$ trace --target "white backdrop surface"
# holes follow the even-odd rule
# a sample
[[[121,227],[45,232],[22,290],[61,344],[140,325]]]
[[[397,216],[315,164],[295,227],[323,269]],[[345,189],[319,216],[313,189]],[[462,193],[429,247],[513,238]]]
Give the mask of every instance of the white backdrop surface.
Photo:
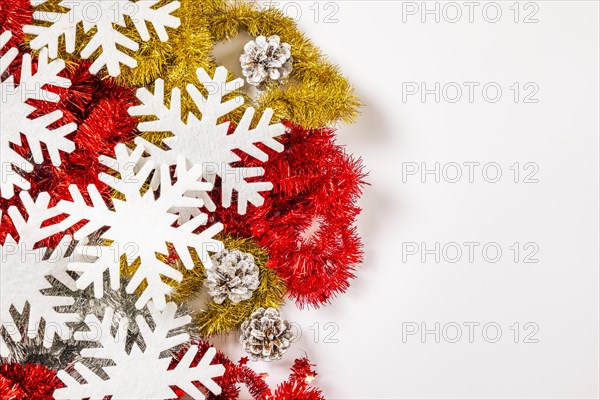
[[[599,45],[599,5],[597,1],[473,2],[364,1],[280,2],[272,5],[284,9],[354,84],[364,104],[358,124],[340,127],[339,140],[350,152],[363,158],[371,185],[362,197],[359,230],[365,242],[365,259],[349,291],[324,309],[299,311],[290,302],[283,313],[301,329],[301,336],[283,360],[268,366],[255,363],[257,369],[271,370],[269,383],[283,381],[294,358],[307,354],[320,373],[315,382],[329,399],[497,399],[501,398],[578,399],[599,397]],[[231,336],[224,347],[231,357],[243,356]]]

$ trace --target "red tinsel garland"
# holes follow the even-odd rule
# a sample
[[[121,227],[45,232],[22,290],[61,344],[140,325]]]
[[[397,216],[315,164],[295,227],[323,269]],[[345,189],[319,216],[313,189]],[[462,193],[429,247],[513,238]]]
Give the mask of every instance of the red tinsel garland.
[[[26,25],[31,24],[33,11],[31,5],[30,0],[14,0],[8,1],[4,0],[0,2],[0,33],[7,31],[12,31],[12,37],[8,43],[9,47],[18,47],[22,42],[24,37],[23,28]]]
[[[294,362],[291,373],[287,381],[278,385],[274,392],[269,388],[264,379],[266,375],[257,373],[245,365],[248,359],[243,359],[237,364],[228,359],[222,352],[218,351],[212,363],[224,364],[226,370],[223,376],[215,378],[215,382],[221,387],[222,391],[220,395],[216,396],[206,390],[208,400],[234,400],[239,398],[240,392],[239,385],[243,383],[255,400],[325,400],[319,388],[311,387],[310,382],[318,375],[312,369],[312,365],[306,358],[298,359]],[[211,346],[208,342],[197,339],[191,343],[198,346],[197,354],[192,365],[196,365]],[[174,359],[171,368],[175,367],[180,358],[185,354],[183,349]],[[180,400],[186,395],[180,390],[176,390]]]
[[[5,400],[52,400],[54,390],[62,386],[61,382],[56,376],[56,372],[42,365],[32,364],[23,365],[14,363],[5,363],[0,366],[0,399]]]
[[[334,130],[325,128],[313,130],[306,130],[299,126],[288,124],[288,132],[280,138],[285,147],[285,152],[278,153],[264,149],[269,155],[269,162],[264,165],[249,157],[241,155],[243,166],[263,166],[265,170],[264,180],[272,182],[275,188],[266,195],[265,205],[252,209],[243,218],[236,214],[234,209],[218,209],[218,215],[229,233],[242,236],[254,236],[262,246],[268,247],[271,257],[269,264],[287,281],[289,293],[301,307],[305,305],[319,306],[338,293],[345,292],[353,275],[354,266],[362,261],[362,245],[354,226],[355,220],[360,211],[356,203],[361,194],[365,176],[360,160],[356,160],[347,154],[341,146],[335,144]]]

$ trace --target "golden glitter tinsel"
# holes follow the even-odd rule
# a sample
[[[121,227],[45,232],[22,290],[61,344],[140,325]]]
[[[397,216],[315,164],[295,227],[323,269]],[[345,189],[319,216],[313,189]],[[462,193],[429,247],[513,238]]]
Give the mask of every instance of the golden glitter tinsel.
[[[253,2],[243,1],[215,1],[206,2],[205,6],[208,10],[207,21],[215,42],[230,40],[242,31],[246,31],[252,36],[267,36],[276,35],[280,37],[282,42],[290,43],[294,61],[291,77],[295,83],[288,86],[273,86],[265,91],[253,106],[261,112],[268,108],[273,108],[276,118],[288,120],[310,129],[334,124],[340,121],[353,122],[360,104],[352,86],[336,67],[329,63],[313,43],[300,32],[295,22],[277,9],[270,7],[260,11]]]
[[[236,249],[253,255],[255,262],[259,269],[259,276],[260,282],[251,299],[234,304],[228,298],[221,304],[217,304],[210,299],[206,310],[197,312],[195,320],[202,336],[206,337],[218,334],[224,334],[236,329],[259,307],[268,308],[268,307],[279,308],[283,302],[283,297],[286,291],[284,282],[277,273],[266,265],[268,258],[267,252],[256,244],[253,239],[245,238],[238,238],[231,236],[224,236],[218,239],[222,240],[226,249]],[[174,284],[174,293],[171,298],[178,303],[189,301],[196,297],[203,288],[203,284],[206,277],[202,264],[196,258],[194,270],[183,271],[184,277],[183,282]]]
[[[141,41],[132,21],[126,16],[126,27],[114,27],[119,31],[140,44],[140,48],[135,53],[122,49],[137,60],[138,66],[132,69],[123,65],[117,81],[129,87],[148,87],[152,90],[153,82],[159,78],[165,80],[165,92],[169,94],[174,87],[183,88],[191,82],[204,92],[196,77],[196,70],[201,67],[212,75],[217,66],[211,52],[217,43],[230,40],[246,30],[251,36],[278,35],[282,41],[290,44],[294,63],[289,85],[272,85],[254,100],[245,95],[245,103],[223,119],[238,121],[247,107],[252,106],[261,114],[267,108],[273,108],[276,120],[287,120],[310,129],[336,124],[341,121],[354,122],[360,104],[352,86],[334,65],[328,63],[320,51],[298,29],[295,22],[279,10],[272,8],[260,9],[254,2],[217,0],[180,0],[181,6],[171,14],[181,19],[180,28],[169,30],[169,41],[161,42],[154,30],[149,28],[151,39],[146,42]],[[67,59],[79,56],[80,51],[95,33],[95,28],[85,34],[79,25],[77,29],[78,43],[76,51],[71,56],[64,51],[64,42],[60,46],[59,57]],[[182,90],[182,110],[184,118],[190,111],[198,116],[198,111],[187,92]],[[38,11],[66,12],[59,4],[60,0],[50,0],[35,8]],[[161,136],[160,132],[145,139],[152,141]],[[162,0],[156,7],[164,5],[171,0]],[[229,96],[241,95],[235,92]],[[90,59],[95,59],[96,53]]]

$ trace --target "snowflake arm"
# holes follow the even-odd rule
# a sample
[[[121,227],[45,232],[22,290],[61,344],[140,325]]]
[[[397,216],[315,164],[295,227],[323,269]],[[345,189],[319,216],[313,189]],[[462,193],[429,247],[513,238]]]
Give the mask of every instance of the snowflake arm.
[[[257,125],[254,129],[249,128],[254,117],[255,112],[254,108],[250,107],[245,112],[242,118],[236,128],[233,134],[226,136],[236,148],[253,157],[263,162],[268,161],[268,155],[257,146],[256,143],[261,143],[273,150],[281,153],[284,149],[283,145],[274,138],[283,134],[282,127],[280,124],[273,125],[269,124],[273,116],[273,110],[269,109],[265,110]]]
[[[164,80],[156,79],[154,87],[154,94],[144,87],[137,90],[136,95],[142,104],[137,106],[133,106],[129,108],[129,114],[133,116],[156,115],[155,119],[151,121],[142,121],[138,126],[139,131],[152,132],[162,132],[174,130],[180,132],[190,129],[181,119],[181,93],[178,88],[174,88],[171,93],[170,104],[169,108],[164,102]],[[135,142],[138,146],[142,146],[146,151],[156,155],[162,155],[163,157],[156,156],[151,159],[160,165],[164,164],[171,165],[175,164],[176,156],[171,152],[163,152],[160,148],[140,137],[136,137]],[[155,174],[151,183],[153,189],[157,188],[160,181],[160,174]]]
[[[182,359],[174,369],[166,372],[172,377],[172,380],[177,382],[175,385],[182,389],[194,399],[202,399],[206,396],[192,383],[198,381],[211,392],[216,395],[221,394],[221,389],[213,378],[222,376],[225,372],[225,368],[222,364],[210,365],[216,353],[216,349],[213,347],[209,348],[203,356],[199,364],[195,367],[191,366],[198,351],[198,346],[192,345],[186,352]]]
[[[16,206],[9,207],[8,213],[19,235],[21,243],[25,243],[28,248],[33,249],[36,244],[40,241],[48,238],[62,231],[68,226],[68,222],[64,221],[46,226],[43,223],[63,213],[58,207],[50,207],[50,195],[45,192],[40,193],[34,201],[28,192],[21,192],[19,195],[21,202],[28,215],[27,219],[20,213]]]
[[[24,33],[30,34],[34,36],[30,43],[31,49],[38,50],[47,47],[52,58],[57,58],[60,38],[64,36],[66,52],[71,54],[75,51],[76,41],[76,28],[80,20],[71,13],[63,13],[49,12],[36,10],[33,14],[33,20],[41,21],[52,24],[50,26],[36,25],[27,25],[23,27]],[[36,7],[46,2],[48,0],[32,0],[32,6]]]
[[[154,167],[154,163],[148,163],[138,170],[137,166],[143,154],[143,148],[137,147],[131,151],[122,143],[115,146],[115,159],[101,155],[99,159],[101,163],[119,174],[118,178],[114,176],[104,173],[99,174],[99,179],[113,189],[123,194],[126,200],[132,200],[140,197],[142,188],[150,175]]]
[[[66,220],[71,226],[85,219],[89,220],[81,226],[74,234],[75,240],[81,240],[99,229],[116,221],[115,212],[109,209],[95,185],[88,185],[88,191],[92,204],[88,205],[77,185],[69,185],[69,191],[73,201],[61,200],[57,206],[68,216]]]
[[[243,97],[238,96],[223,103],[223,97],[242,87],[244,83],[243,79],[239,78],[227,82],[227,69],[221,66],[215,70],[215,74],[212,79],[205,70],[200,67],[197,71],[197,79],[201,82],[208,92],[208,96],[204,97],[200,92],[196,86],[190,83],[186,88],[197,107],[202,114],[202,121],[208,125],[213,126],[217,125],[218,118],[227,114],[240,106],[244,103]]]
[[[182,280],[183,276],[180,272],[168,265],[157,259],[154,254],[145,254],[141,254],[142,261],[139,267],[137,268],[126,289],[128,293],[133,294],[142,284],[144,280],[147,282],[147,287],[143,289],[136,304],[136,308],[140,309],[151,300],[155,302],[156,306],[161,309],[166,306],[166,298],[172,291],[172,287],[163,281],[163,277],[169,278],[178,282]]]
[[[111,35],[103,34],[96,34],[84,48],[81,52],[81,58],[88,59],[96,50],[101,49],[99,56],[93,62],[89,69],[91,74],[96,74],[106,65],[109,75],[116,77],[121,73],[120,64],[133,68],[137,67],[137,61],[126,53],[119,50],[118,45],[136,52],[139,48],[139,44],[118,31],[112,29],[112,24],[105,21],[101,21],[97,24],[98,32],[111,32]]]
[[[168,39],[167,27],[176,28],[180,27],[180,19],[170,14],[180,8],[180,1],[175,1],[171,2],[157,9],[153,8],[160,0],[153,0],[149,1],[139,1],[133,4],[137,7],[134,9],[129,9],[127,14],[131,17],[138,32],[143,41],[150,41],[150,35],[145,22],[149,22],[153,27],[161,41],[166,42]]]
[[[105,66],[112,77],[119,76],[121,63],[133,68],[137,66],[136,60],[119,47],[135,52],[139,49],[139,45],[136,41],[115,29],[115,26],[126,27],[126,16],[130,18],[142,40],[146,41],[150,40],[150,34],[148,30],[147,23],[152,25],[160,40],[164,42],[168,40],[168,34],[166,28],[178,28],[180,24],[180,19],[170,14],[178,9],[181,4],[177,1],[170,2],[158,8],[153,8],[160,0],[144,0],[140,1],[126,0],[63,0],[59,5],[69,10],[64,13],[34,11],[34,20],[47,24],[27,25],[23,32],[31,34],[35,37],[31,42],[31,46],[35,51],[47,46],[53,58],[57,57],[60,40],[64,36],[66,50],[70,55],[74,52],[81,39],[77,37],[77,26],[81,24],[85,33],[92,38],[85,44],[81,52],[81,57],[87,59],[99,50],[99,54],[90,67],[90,72],[95,75]],[[46,0],[37,0],[32,4],[36,6],[45,3]],[[89,18],[89,13],[96,13],[96,18]],[[94,33],[90,34],[92,28],[96,28]]]
[[[185,159],[180,157],[177,161],[175,173],[177,178],[176,182],[172,186],[169,170],[169,165],[161,164],[161,195],[157,202],[166,211],[174,207],[182,207],[199,208],[203,206],[203,200],[198,198],[184,196],[188,191],[201,192],[206,192],[212,190],[213,186],[210,182],[201,182],[202,170],[200,166],[193,166],[188,171]],[[206,215],[202,215],[203,222],[197,225],[203,225],[206,221]]]
[[[85,398],[100,399],[110,395],[115,400],[121,400],[139,398],[160,400],[173,397],[174,393],[170,386],[176,386],[184,390],[195,399],[203,399],[204,395],[196,388],[193,382],[199,381],[216,395],[220,394],[221,388],[211,379],[223,375],[225,369],[223,365],[209,365],[217,352],[209,350],[196,367],[191,367],[197,349],[191,347],[173,370],[169,370],[171,358],[161,358],[161,353],[183,344],[189,340],[189,335],[184,333],[172,335],[173,331],[189,324],[192,319],[188,316],[176,317],[177,305],[169,302],[163,311],[159,311],[149,302],[155,329],[151,329],[142,315],[135,318],[146,346],[144,352],[135,344],[128,355],[126,351],[124,338],[128,325],[127,318],[120,321],[117,335],[111,334],[112,310],[107,308],[102,322],[92,315],[87,316],[85,321],[90,331],[75,333],[75,339],[96,341],[100,346],[96,348],[88,348],[81,351],[84,358],[113,361],[113,366],[104,367],[104,371],[110,379],[104,380],[79,361],[73,367],[83,379],[79,381],[65,371],[59,371],[58,376],[66,386],[56,390],[54,395],[56,399],[81,399]]]
[[[224,226],[220,223],[215,224],[205,229],[199,234],[194,233],[200,226],[205,224],[207,220],[206,214],[201,214],[195,217],[179,227],[185,234],[175,238],[172,242],[179,254],[183,264],[188,270],[193,268],[193,263],[192,258],[188,251],[183,251],[188,247],[195,249],[199,256],[205,268],[208,269],[212,268],[212,261],[209,253],[215,253],[223,250],[223,243],[212,238],[223,230]]]
[[[75,253],[81,260],[69,263],[67,270],[79,273],[79,277],[76,282],[77,289],[83,290],[90,286],[93,287],[95,298],[101,298],[104,294],[104,274],[107,270],[109,274],[109,282],[111,290],[118,290],[120,283],[120,254],[114,246],[96,246],[78,245],[75,249]]]

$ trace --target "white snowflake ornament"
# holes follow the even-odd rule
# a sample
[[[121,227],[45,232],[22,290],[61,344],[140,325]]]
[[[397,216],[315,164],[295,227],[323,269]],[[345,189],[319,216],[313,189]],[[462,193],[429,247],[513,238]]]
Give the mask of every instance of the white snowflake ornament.
[[[39,24],[24,26],[24,32],[35,36],[30,45],[33,49],[38,50],[47,46],[51,57],[57,58],[60,40],[64,36],[66,51],[71,55],[82,40],[77,34],[77,26],[81,24],[85,33],[95,30],[90,40],[86,43],[81,52],[81,57],[87,59],[98,50],[99,54],[90,67],[90,73],[95,74],[106,66],[110,75],[116,78],[120,73],[120,64],[133,68],[137,66],[137,61],[120,48],[136,51],[140,48],[138,43],[118,30],[115,26],[126,27],[126,17],[130,18],[143,41],[150,41],[147,23],[152,25],[160,40],[164,42],[168,40],[167,28],[179,28],[180,19],[170,14],[180,7],[179,1],[171,1],[160,7],[155,7],[161,0],[63,0],[58,4],[69,11],[63,13],[35,11],[33,17]],[[33,6],[39,6],[49,0],[31,0]]]
[[[169,371],[171,357],[161,358],[162,353],[187,342],[190,336],[184,333],[172,335],[173,331],[192,322],[190,316],[176,317],[177,307],[175,303],[168,303],[163,311],[157,311],[150,302],[155,329],[151,329],[146,320],[140,315],[136,320],[145,344],[145,351],[135,344],[129,353],[125,348],[125,339],[129,322],[127,319],[121,320],[116,334],[111,333],[112,317],[113,310],[108,307],[101,322],[95,315],[88,315],[85,320],[90,329],[86,332],[77,332],[74,336],[76,340],[96,342],[100,347],[82,349],[82,357],[93,360],[111,360],[113,365],[102,368],[109,379],[103,379],[81,362],[74,364],[74,370],[83,378],[78,380],[65,371],[59,371],[57,375],[66,386],[53,392],[56,400],[103,399],[108,395],[113,400],[130,400],[134,399],[161,400],[177,396],[170,386],[177,386],[194,399],[205,399],[204,395],[193,383],[199,382],[214,394],[219,396],[221,389],[212,378],[224,375],[225,367],[220,364],[210,365],[217,351],[211,347],[196,366],[192,366],[198,347],[190,346],[176,367]]]
[[[0,196],[4,198],[12,198],[16,187],[27,191],[31,185],[21,173],[33,171],[34,164],[41,164],[44,160],[42,143],[47,150],[53,165],[57,166],[61,164],[60,152],[72,152],[75,148],[74,143],[66,137],[76,129],[76,124],[70,123],[51,130],[51,126],[64,116],[60,109],[33,119],[29,115],[36,109],[26,102],[32,100],[47,101],[57,103],[60,99],[58,95],[48,90],[48,87],[70,87],[70,81],[58,74],[66,67],[63,60],[48,62],[47,49],[40,52],[35,73],[32,67],[32,57],[25,53],[22,58],[21,74],[18,85],[14,76],[5,74],[18,55],[18,50],[10,47],[0,58]],[[31,159],[25,158],[15,150],[12,146],[22,146],[21,133],[26,137]],[[13,35],[7,31],[0,35],[0,51],[2,51]]]
[[[46,247],[35,248],[37,243],[65,229],[62,223],[44,226],[44,222],[62,213],[56,207],[48,208],[50,197],[47,193],[41,193],[34,202],[28,192],[21,192],[20,197],[28,216],[26,220],[14,205],[9,208],[8,213],[19,235],[19,241],[8,235],[4,244],[0,246],[0,319],[1,327],[15,343],[21,340],[22,336],[17,324],[11,314],[11,308],[21,315],[28,305],[29,311],[27,334],[30,338],[37,337],[39,326],[44,322],[43,340],[44,346],[50,348],[56,335],[66,341],[72,334],[69,324],[79,320],[76,313],[64,313],[57,311],[57,307],[71,306],[74,302],[73,297],[48,295],[42,293],[53,286],[47,278],[52,277],[74,291],[75,283],[66,271],[69,260],[65,255],[71,238],[65,237],[49,255]],[[0,356],[9,358],[10,350],[0,334]]]
[[[268,161],[268,156],[257,144],[259,143],[277,152],[283,151],[283,145],[274,138],[287,132],[282,123],[270,124],[274,112],[270,109],[266,109],[255,128],[250,128],[256,110],[251,107],[246,110],[233,133],[229,134],[229,122],[219,124],[218,119],[242,105],[244,101],[241,95],[223,102],[223,97],[243,85],[243,78],[227,82],[227,70],[223,67],[217,67],[214,77],[210,77],[203,68],[197,69],[197,76],[208,92],[207,98],[192,84],[188,84],[186,88],[202,116],[199,120],[192,112],[187,117],[187,123],[182,121],[181,98],[180,89],[176,88],[171,92],[170,106],[166,105],[164,99],[164,82],[160,79],[155,82],[154,93],[144,88],[138,89],[137,96],[142,105],[129,108],[130,114],[136,116],[154,116],[154,120],[141,122],[137,128],[142,132],[171,132],[172,136],[162,140],[163,149],[141,138],[136,138],[136,143],[143,145],[150,158],[158,164],[175,165],[178,157],[183,155],[189,165],[202,167],[202,179],[214,183],[218,176],[221,181],[222,203],[223,207],[230,207],[234,192],[237,193],[237,205],[239,214],[245,214],[249,203],[259,207],[265,201],[260,193],[273,189],[273,184],[254,179],[264,175],[264,169],[259,167],[239,167],[234,164],[241,160],[234,150],[240,151],[263,162]],[[213,212],[216,207],[212,200],[206,195],[200,194],[208,210]]]
[[[76,254],[87,257],[87,261],[71,263],[67,269],[81,273],[76,285],[81,290],[93,284],[96,297],[103,296],[104,273],[108,270],[111,289],[116,290],[120,284],[120,261],[123,256],[129,265],[137,261],[141,262],[127,286],[127,293],[134,293],[145,281],[147,285],[141,293],[136,305],[141,310],[151,299],[160,311],[166,306],[166,297],[172,292],[172,287],[163,281],[163,277],[180,282],[183,277],[180,271],[157,259],[157,252],[169,253],[167,244],[172,244],[186,269],[194,268],[191,249],[197,253],[206,269],[212,266],[210,255],[223,249],[223,244],[213,237],[224,228],[220,223],[205,227],[208,220],[207,214],[201,213],[184,224],[176,225],[177,216],[172,209],[200,208],[204,204],[202,200],[188,195],[189,192],[205,192],[212,189],[212,184],[200,181],[203,172],[199,166],[188,169],[183,159],[179,160],[176,170],[177,179],[173,184],[168,165],[161,166],[160,194],[146,188],[146,183],[154,168],[154,163],[150,161],[137,170],[144,149],[138,145],[132,153],[123,143],[115,147],[116,158],[101,157],[101,162],[120,175],[116,177],[103,173],[98,176],[100,180],[125,196],[124,200],[112,199],[112,207],[108,206],[94,185],[87,186],[92,205],[87,203],[79,189],[74,184],[69,188],[73,201],[60,201],[57,207],[69,216],[64,220],[71,226],[82,221],[87,221],[74,234],[75,239],[80,240],[104,227],[109,227],[100,237],[113,243],[103,246],[78,246],[75,250]]]

